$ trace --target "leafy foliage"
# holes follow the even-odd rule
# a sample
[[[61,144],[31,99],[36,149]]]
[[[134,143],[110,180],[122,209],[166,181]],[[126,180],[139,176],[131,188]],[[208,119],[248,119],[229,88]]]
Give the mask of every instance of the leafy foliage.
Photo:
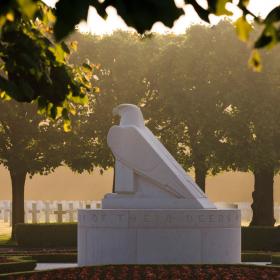
[[[143,33],[149,30],[155,22],[160,21],[167,26],[171,27],[175,21],[183,14],[183,10],[175,5],[174,0],[155,1],[157,0],[133,1],[125,1],[107,0],[103,1],[79,0],[71,1],[71,6],[69,1],[65,0],[61,0],[56,4],[57,12],[56,10],[57,20],[55,26],[55,35],[58,40],[62,39],[71,32],[79,21],[87,18],[87,10],[90,5],[96,8],[97,12],[101,17],[106,18],[106,7],[113,6],[129,27],[134,27],[139,33]],[[233,4],[231,0],[207,0],[208,7],[204,8],[195,0],[187,0],[185,3],[193,6],[199,17],[203,20],[209,23],[209,17],[212,13],[217,16],[231,15],[232,13],[227,9],[227,4],[236,5],[243,14],[237,22],[239,34],[245,34],[240,37],[247,42],[251,24],[247,16],[251,16],[258,24],[264,28],[263,32],[257,40],[255,44],[256,48],[266,47],[270,44],[275,44],[280,41],[280,29],[279,25],[280,17],[280,5],[271,10],[264,20],[253,14],[248,8],[250,1],[240,0],[237,4]]]
[[[91,90],[89,81],[92,75],[92,66],[80,68],[73,68],[68,63],[69,54],[71,49],[65,43],[55,44],[50,38],[53,29],[56,40],[60,41],[72,32],[80,21],[87,19],[89,5],[95,7],[99,15],[103,18],[107,18],[106,8],[110,6],[114,7],[127,25],[133,27],[140,33],[144,33],[150,29],[154,23],[160,21],[167,26],[171,27],[175,21],[184,13],[183,9],[175,5],[174,0],[165,0],[161,1],[153,0],[122,1],[112,0],[99,1],[91,0],[59,0],[54,11],[55,16],[40,0],[9,0],[1,2],[0,21],[0,34],[1,38],[0,55],[2,66],[2,73],[0,80],[1,98],[12,98],[18,101],[37,102],[40,111],[45,113],[52,118],[64,117],[65,123],[65,130],[70,130],[70,123],[69,112],[74,112],[72,103],[80,103],[85,104],[87,100],[87,95]],[[280,6],[276,7],[263,19],[253,14],[249,9],[250,0],[239,0],[236,4],[231,0],[207,0],[207,7],[202,7],[198,0],[185,0],[185,4],[191,5],[202,20],[209,23],[209,15],[226,16],[232,14],[228,9],[228,4],[237,6],[242,14],[235,24],[238,37],[243,41],[248,41],[252,30],[252,22],[248,19],[251,17],[262,30],[261,34],[255,39],[253,52],[249,61],[249,66],[256,71],[261,71],[261,65],[260,56],[256,49],[274,47],[280,40]]]
[[[58,167],[62,165],[66,165],[74,171],[81,172],[86,170],[89,172],[99,165],[101,169],[107,167],[98,163],[96,139],[95,134],[88,133],[88,129],[91,125],[88,120],[91,113],[88,111],[89,107],[80,106],[77,110],[77,115],[73,116],[79,119],[74,122],[72,130],[68,133],[65,133],[61,125],[62,119],[55,122],[37,114],[35,104],[21,104],[13,100],[9,101],[0,100],[0,164],[4,165],[8,170],[11,176],[13,195],[13,223],[12,232],[14,235],[15,223],[24,223],[24,189],[25,181],[27,174],[31,177],[36,174],[46,175],[52,172]]]
[[[113,122],[111,111],[114,106],[120,103],[135,103],[142,107],[147,123],[177,160],[188,170],[194,167],[199,185],[204,186],[206,174],[216,174],[223,170],[251,171],[256,176],[256,180],[261,183],[261,210],[263,214],[273,205],[273,197],[267,196],[271,188],[271,180],[259,180],[259,173],[268,166],[273,173],[279,171],[279,111],[276,106],[279,102],[279,83],[278,79],[279,67],[279,49],[275,48],[269,53],[263,53],[265,60],[263,74],[253,72],[238,62],[249,56],[249,51],[244,44],[236,39],[229,22],[222,22],[212,29],[201,26],[192,26],[185,35],[154,35],[148,40],[143,40],[135,34],[118,32],[110,36],[85,36],[77,34],[72,38],[79,42],[80,52],[74,55],[72,62],[77,63],[87,58],[91,60],[95,59],[101,63],[95,83],[103,93],[97,96],[92,107],[93,113],[90,123],[91,135],[96,135],[96,142],[98,153],[97,159],[105,166],[113,165],[106,143],[106,135]],[[263,215],[267,223],[271,224],[273,214]]]
[[[62,157],[57,152],[58,148],[63,151],[63,139],[62,141],[63,131],[36,114],[36,109],[34,105],[30,104],[20,104],[15,101],[1,101],[0,104],[0,156],[0,163],[10,169],[22,169],[32,177],[34,174],[39,173],[43,175],[47,174],[52,171],[57,167],[61,165]]]
[[[27,1],[34,11],[36,11],[36,20],[28,20],[31,15],[35,17],[34,13],[31,14],[29,9],[24,13],[26,6],[24,5],[18,7],[22,12],[22,16],[18,17],[16,12],[9,11],[6,15],[6,22],[1,31],[0,52],[1,66],[0,81],[1,97],[4,99],[12,99],[22,102],[37,102],[39,112],[45,114],[53,119],[64,118],[64,127],[66,131],[70,129],[70,120],[69,113],[75,113],[74,103],[87,104],[88,93],[93,89],[90,81],[94,66],[90,64],[85,64],[79,68],[69,64],[69,56],[72,51],[70,44],[69,48],[64,42],[57,44],[52,41],[52,29],[51,25],[55,18],[51,10],[46,6],[40,2]],[[13,1],[20,5],[21,1]]]

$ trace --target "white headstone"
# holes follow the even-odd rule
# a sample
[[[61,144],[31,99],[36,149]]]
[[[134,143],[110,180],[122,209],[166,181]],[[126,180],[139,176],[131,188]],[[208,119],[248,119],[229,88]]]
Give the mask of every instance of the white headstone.
[[[32,202],[32,207],[30,211],[29,209],[29,213],[31,213],[31,221],[33,224],[38,222],[37,215],[37,214],[41,212],[37,209],[37,204],[35,201],[33,204]]]
[[[3,204],[4,205],[3,209],[4,223],[8,223],[10,219],[11,213],[11,205],[10,201],[4,201]]]
[[[74,222],[75,218],[74,220],[74,216],[76,212],[76,210],[74,210],[74,205],[71,201],[71,204],[70,202],[68,206],[68,210],[67,212],[69,216],[69,217],[68,221],[70,222]]]
[[[84,202],[83,201],[79,201],[79,209],[83,209],[84,207]]]
[[[50,223],[50,212],[51,214],[50,204],[47,200],[46,202],[45,200],[43,210],[42,210],[44,213],[45,219],[45,223]]]
[[[0,201],[0,219],[3,220],[4,218],[4,205],[3,201]]]
[[[9,201],[9,224],[11,228],[12,225],[12,201]]]
[[[58,210],[54,211],[54,213],[57,217],[57,223],[63,223],[63,215],[67,213],[67,212],[63,210],[63,207],[61,203],[58,203],[57,205],[57,209]]]
[[[116,160],[115,171],[115,193],[105,195],[101,209],[85,209],[79,210],[78,225],[78,265],[115,264],[174,264],[197,263],[239,263],[241,254],[240,210],[236,209],[219,209],[211,202],[166,149],[145,125],[141,111],[137,106],[129,104],[122,104],[114,109],[114,113],[120,115],[120,125],[111,127],[107,140]]]

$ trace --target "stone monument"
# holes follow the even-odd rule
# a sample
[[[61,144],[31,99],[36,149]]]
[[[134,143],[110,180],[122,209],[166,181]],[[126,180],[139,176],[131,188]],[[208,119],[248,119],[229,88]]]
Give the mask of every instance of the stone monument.
[[[79,209],[78,226],[78,265],[115,264],[179,264],[202,263],[240,263],[241,249],[240,209],[217,209],[160,142],[146,126],[141,111],[137,106],[130,104],[120,104],[112,112],[120,116],[120,124],[111,128],[108,133],[107,142],[115,157],[115,193],[106,194],[104,198],[100,209]]]

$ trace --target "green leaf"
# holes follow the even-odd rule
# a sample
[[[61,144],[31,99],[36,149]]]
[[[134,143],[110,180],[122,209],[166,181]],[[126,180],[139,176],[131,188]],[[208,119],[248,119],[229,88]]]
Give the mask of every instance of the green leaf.
[[[18,5],[19,4],[21,12],[27,16],[28,18],[32,19],[34,15],[37,10],[38,7],[36,1],[30,0],[17,0]]]
[[[89,4],[95,7],[99,15],[104,18],[107,16],[105,11],[108,6],[113,6],[128,26],[134,27],[139,33],[143,33],[151,28],[155,22],[160,21],[168,27],[173,27],[174,21],[184,14],[183,9],[176,6],[173,0],[169,0],[161,1],[157,0],[135,1],[127,0],[119,1],[117,0],[105,1],[101,3],[99,1],[83,0],[60,0],[56,5],[56,12],[57,20],[54,27],[54,33],[57,40],[61,40],[71,32],[72,32],[77,24],[82,20],[86,20],[88,12]]]
[[[64,52],[67,52],[65,53],[70,54],[70,50],[66,43],[63,41],[62,43],[61,41],[61,46]]]
[[[250,1],[251,0],[240,0],[240,3],[245,7],[247,7]]]
[[[19,90],[21,94],[25,97],[25,101],[30,102],[35,99],[35,93],[33,89],[32,85],[30,85],[27,81],[23,80],[19,80],[18,83]]]
[[[278,6],[271,11],[270,12],[266,17],[264,21],[265,24],[268,25],[272,24],[272,23],[280,21],[280,5]]]
[[[39,96],[37,100],[38,112],[38,114],[42,115],[46,113],[47,104],[47,100],[44,97],[40,96]]]
[[[216,8],[215,15],[219,16],[224,15],[230,16],[234,14],[226,9],[226,5],[227,3],[231,3],[233,1],[229,0],[217,0],[216,3]]]
[[[160,21],[165,25],[169,27],[173,27],[174,21],[184,14],[183,9],[176,7],[175,2],[171,0],[160,1],[156,0],[144,1],[137,1],[125,0],[123,1],[113,1],[114,5],[113,5],[117,10],[118,14],[121,16],[128,26],[134,27],[139,33],[143,33],[151,28],[155,22]]]
[[[249,38],[249,35],[252,30],[252,28],[251,24],[247,22],[246,18],[243,16],[241,16],[234,24],[236,28],[236,31],[237,35],[241,41],[247,42]]]
[[[72,96],[68,98],[75,103],[79,104],[84,105],[88,104],[89,100],[88,101],[88,96],[83,94],[80,94],[77,96],[72,95]]]
[[[65,57],[65,53],[61,45],[59,44],[54,45],[56,46],[52,46],[48,48],[54,55],[57,61],[61,63],[62,63],[66,62],[64,61]]]
[[[8,101],[12,99],[5,91],[2,91],[0,94],[0,98],[5,101]]]
[[[14,13],[12,12],[8,12],[6,15],[6,19],[11,22],[15,21],[14,20]]]
[[[56,8],[55,13],[57,18],[56,22],[54,26],[54,33],[56,40],[60,41],[73,31],[76,25],[82,20],[87,20],[87,18],[89,6],[93,1],[89,0],[61,0],[56,3]]]
[[[255,43],[254,46],[256,48],[262,48],[269,45],[272,41],[274,39],[270,36],[267,36],[264,32],[258,39]]]
[[[67,108],[63,108],[61,114],[64,120],[65,119],[69,119],[68,112]]]
[[[70,47],[72,51],[77,51],[78,47],[78,42],[77,41],[73,41],[70,43]]]
[[[82,64],[82,65],[85,70],[88,71],[92,71],[93,70],[91,66],[89,64],[85,63]]]
[[[52,106],[50,110],[50,114],[51,118],[55,120],[57,116],[57,107],[53,105]]]
[[[261,48],[265,47],[270,48],[276,45],[278,41],[278,32],[273,25],[268,25],[260,36],[255,43],[254,47],[257,48]]]
[[[248,63],[249,69],[250,67],[253,71],[257,72],[261,72],[262,68],[261,59],[261,57],[258,51],[257,50],[253,50],[249,59]]]
[[[71,121],[68,119],[64,119],[63,127],[65,132],[70,132],[71,130]]]

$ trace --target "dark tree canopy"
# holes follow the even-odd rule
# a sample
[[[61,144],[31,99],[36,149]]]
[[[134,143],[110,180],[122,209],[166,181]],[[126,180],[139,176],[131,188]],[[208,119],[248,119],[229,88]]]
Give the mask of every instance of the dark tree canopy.
[[[142,34],[150,30],[153,24],[159,21],[169,27],[184,13],[183,9],[176,6],[174,0],[133,0],[124,0],[120,1],[110,0],[99,1],[89,0],[59,0],[54,11],[55,16],[45,8],[40,0],[10,0],[1,2],[0,16],[1,42],[0,51],[2,62],[3,72],[7,74],[1,77],[0,81],[1,97],[8,96],[18,101],[25,102],[37,101],[39,106],[51,117],[55,118],[60,115],[68,122],[69,103],[84,102],[89,91],[88,82],[90,75],[86,74],[78,78],[73,77],[78,74],[71,67],[67,66],[67,56],[71,50],[63,43],[55,44],[35,24],[39,20],[44,23],[51,22],[47,30],[53,30],[55,39],[59,42],[72,32],[80,21],[87,19],[89,6],[95,7],[99,15],[103,18],[107,18],[106,7],[113,6],[128,26],[134,27],[137,31]],[[259,35],[254,39],[253,50],[249,63],[255,71],[260,71],[261,67],[260,56],[256,49],[263,48],[270,48],[280,41],[280,6],[276,7],[263,19],[253,14],[248,7],[250,0],[240,0],[234,4],[232,0],[207,0],[207,8],[203,7],[195,0],[185,0],[185,4],[191,5],[195,10],[201,19],[209,23],[209,15],[224,16],[231,14],[226,5],[230,3],[238,7],[242,13],[241,17],[235,22],[236,31],[239,38],[243,41],[249,41],[249,34],[253,29],[248,16],[250,16],[261,31]],[[84,68],[92,72],[92,67],[89,63]],[[56,83],[55,77],[59,76],[60,84]],[[20,79],[14,76],[16,72],[21,75]],[[12,61],[7,61],[7,56]],[[22,50],[20,55],[18,49]],[[15,45],[16,52],[13,51]]]
[[[29,17],[32,9],[27,11],[20,16],[10,10],[6,17],[6,23],[1,27],[0,54],[0,64],[1,68],[0,77],[0,95],[2,99],[13,99],[20,102],[37,102],[39,113],[43,113],[53,119],[64,118],[65,130],[69,130],[70,124],[69,114],[74,113],[75,104],[83,104],[87,103],[88,93],[92,91],[91,79],[93,70],[92,65],[88,64],[79,67],[75,67],[69,63],[69,56],[76,48],[75,44],[71,44],[67,45],[63,42],[56,44],[52,38],[52,29],[51,25],[55,18],[52,12],[47,6],[40,2],[30,5],[34,8],[36,15],[32,21]],[[18,1],[11,1],[15,4]]]
[[[106,9],[109,5],[115,7],[118,13],[126,23],[127,25],[135,28],[140,33],[150,30],[154,23],[159,21],[169,27],[173,26],[174,21],[178,19],[184,12],[182,8],[176,6],[174,0],[164,0],[160,1],[154,0],[139,0],[133,1],[127,0],[121,1],[107,0],[103,1],[79,0],[72,1],[64,0],[60,0],[56,5],[56,13],[57,19],[54,30],[57,39],[62,39],[71,32],[74,28],[82,19],[86,20],[89,6],[95,7],[99,15],[104,18],[107,16]],[[280,6],[276,7],[267,15],[265,19],[262,19],[252,13],[248,8],[250,0],[239,0],[236,5],[242,12],[242,16],[237,20],[236,25],[238,34],[241,39],[246,40],[250,31],[250,24],[247,18],[248,14],[252,17],[256,23],[263,27],[263,32],[256,40],[254,45],[255,49],[273,45],[280,41],[280,28],[278,24],[280,20]],[[207,0],[208,8],[204,8],[195,0],[186,0],[185,3],[191,5],[203,21],[210,23],[209,16],[212,14],[219,16],[231,15],[232,13],[227,9],[226,4],[234,2],[231,0]]]
[[[173,26],[174,21],[184,14],[184,10],[180,7],[176,6],[174,0],[164,0],[160,1],[154,0],[136,0],[132,1],[128,0],[119,1],[113,0],[96,1],[92,0],[59,0],[56,5],[56,9],[55,14],[57,18],[54,27],[55,36],[59,41],[69,34],[81,20],[87,20],[89,6],[95,7],[99,15],[104,18],[107,18],[106,7],[113,6],[128,26],[134,27],[140,34],[150,30],[154,23],[159,21],[169,27]],[[226,16],[233,14],[228,10],[227,5],[229,3],[239,8],[242,13],[241,17],[236,21],[237,31],[241,39],[246,40],[250,31],[250,23],[247,16],[251,16],[256,23],[263,27],[261,35],[255,41],[254,48],[260,48],[276,44],[280,39],[280,29],[279,25],[280,17],[280,6],[274,7],[264,19],[257,16],[249,9],[250,0],[239,0],[236,4],[231,0],[207,0],[207,7],[202,7],[197,0],[184,0],[185,4],[191,5],[203,21],[210,23],[209,15]],[[23,16],[27,16],[31,18],[38,16],[38,10],[35,4],[41,0],[29,0],[23,1],[17,0],[15,1],[6,1],[2,4],[0,16],[2,25],[9,21],[13,21],[19,17]]]
[[[81,51],[74,54],[72,62],[77,64],[87,58],[93,61],[95,57],[101,65],[97,73],[99,79],[95,81],[102,93],[95,98],[91,123],[92,134],[98,137],[97,146],[98,154],[108,166],[113,164],[106,143],[107,132],[113,121],[111,112],[113,107],[120,103],[134,103],[141,106],[148,126],[160,139],[172,154],[186,170],[194,169],[197,182],[203,189],[207,174],[215,174],[224,170],[252,172],[256,180],[254,196],[254,225],[274,225],[273,210],[273,177],[279,170],[279,111],[278,107],[280,94],[278,76],[280,70],[279,59],[279,46],[264,55],[264,69],[262,73],[253,72],[245,65],[238,62],[248,57],[249,51],[245,44],[236,39],[229,22],[221,22],[214,29],[203,26],[193,26],[183,35],[154,35],[148,40],[143,40],[137,34],[117,32],[110,36],[95,36],[76,34],[71,39],[77,40]]]

